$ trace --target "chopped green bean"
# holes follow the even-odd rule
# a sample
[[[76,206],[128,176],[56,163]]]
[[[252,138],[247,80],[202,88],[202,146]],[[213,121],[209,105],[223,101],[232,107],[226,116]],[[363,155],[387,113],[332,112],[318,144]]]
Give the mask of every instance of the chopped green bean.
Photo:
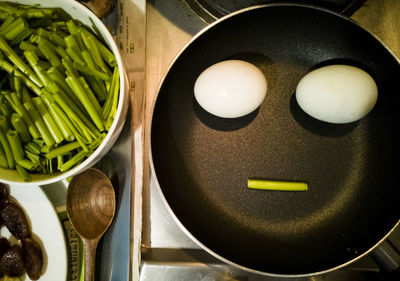
[[[45,93],[42,97],[43,100],[49,110],[50,113],[57,124],[64,137],[67,141],[73,141],[75,138],[72,132],[67,123],[59,113],[62,109],[58,109],[57,110],[58,106],[55,102],[56,101],[52,101],[49,99],[50,95],[51,94],[44,90],[44,94]]]
[[[34,123],[32,121],[26,110],[19,101],[18,99],[12,98],[14,93],[5,96],[11,106],[14,110],[23,120],[28,128],[28,130],[31,135],[34,139],[40,138],[40,134]]]
[[[51,80],[49,75],[47,73],[39,64],[39,59],[35,51],[25,51],[24,54],[25,57],[28,62],[36,74],[42,82],[45,87],[47,87]]]
[[[102,57],[98,48],[98,46],[95,41],[93,37],[88,35],[86,32],[81,32],[81,37],[87,49],[90,50],[90,53],[94,62],[99,66],[101,70],[109,74],[109,70]],[[84,31],[83,27],[81,30]]]
[[[45,156],[47,159],[52,159],[60,155],[63,155],[67,153],[80,147],[80,145],[76,140],[75,142],[71,142],[67,144],[63,145],[51,150],[47,153],[46,152]]]
[[[27,170],[32,171],[35,169],[36,169],[37,165],[32,162],[31,160],[24,158],[25,159],[16,160],[16,163]]]
[[[110,75],[104,72],[94,69],[90,68],[85,66],[84,63],[80,64],[74,61],[72,65],[81,72],[90,75],[92,75],[100,79],[108,81],[111,78]]]
[[[41,117],[35,108],[33,104],[27,102],[23,104],[30,117],[40,133],[41,138],[42,138],[47,146],[52,147],[55,143],[55,142],[46,125]]]
[[[14,169],[15,166],[13,154],[11,150],[11,148],[5,133],[0,129],[0,142],[4,150],[6,157],[9,169]]]
[[[32,51],[36,53],[36,55],[40,57],[41,58],[45,58],[45,57],[42,53],[37,46],[28,41],[21,41],[19,47],[22,51]]]
[[[307,191],[308,189],[308,183],[298,182],[276,181],[272,181],[256,179],[248,179],[248,188],[253,189],[271,190],[286,191]]]
[[[6,135],[13,155],[14,160],[16,161],[20,160],[24,158],[24,152],[23,150],[21,141],[19,136],[17,132],[15,131],[9,130]]]
[[[0,167],[6,169],[8,169],[8,165],[7,158],[5,152],[1,143],[0,144]]]
[[[4,130],[3,131],[3,132],[7,132],[9,130],[10,126],[9,118],[3,115],[0,115],[0,129]]]
[[[71,101],[66,100],[70,105],[73,109],[75,107],[74,106],[70,104],[72,103],[77,107],[82,106],[79,108],[83,109],[83,107],[80,102],[79,100],[74,94],[65,81],[65,77],[63,75],[57,68],[52,67],[47,70],[47,72],[50,77],[61,89],[68,97]],[[57,92],[57,89],[54,89],[55,92]]]
[[[22,180],[26,182],[30,182],[32,179],[31,175],[26,171],[26,169],[21,166],[17,164],[16,163],[15,167],[18,173]]]
[[[39,49],[50,63],[53,66],[57,68],[61,71],[64,71],[64,68],[60,60],[57,55],[56,51],[56,47],[50,42],[46,39],[40,36],[36,36],[40,38],[37,41],[36,39],[37,43]]]
[[[114,67],[117,66],[116,58],[115,57],[111,51],[107,48],[92,34],[87,30],[83,27],[80,27],[80,32],[81,32],[86,36],[91,37],[92,39],[95,43],[103,59],[107,62],[110,67]]]
[[[34,154],[29,151],[25,149],[24,152],[27,158],[33,163],[38,166],[40,165],[40,159],[39,155]]]
[[[75,76],[71,75],[66,78],[67,85],[68,84],[78,98],[84,106],[86,111],[87,111],[91,118],[94,123],[99,130],[102,131],[104,130],[104,126],[96,109],[85,92],[80,82]]]
[[[23,143],[29,142],[31,139],[31,137],[25,123],[17,113],[13,113],[11,117],[11,123],[15,131],[17,131]]]
[[[28,143],[25,146],[25,150],[26,150],[32,153],[32,154],[39,155],[41,151],[41,146],[35,142],[32,141]]]
[[[61,46],[61,47],[65,48],[66,46],[66,45],[62,37],[57,34],[57,33],[53,31],[49,31],[43,28],[39,27],[37,30],[37,34],[45,38],[55,45]]]
[[[37,86],[42,87],[43,85],[39,79],[37,77],[31,68],[21,59],[2,37],[0,37],[0,48],[17,67],[20,71],[30,78],[30,80],[36,84]]]
[[[55,141],[56,145],[57,144],[61,143],[64,139],[64,138],[56,123],[52,117],[50,113],[40,97],[36,97],[34,98],[33,99],[33,103],[43,119],[50,133]]]

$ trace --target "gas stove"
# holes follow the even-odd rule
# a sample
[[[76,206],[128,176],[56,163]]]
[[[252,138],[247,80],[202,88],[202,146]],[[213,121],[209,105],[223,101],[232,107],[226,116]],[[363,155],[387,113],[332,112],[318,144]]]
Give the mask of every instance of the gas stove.
[[[293,278],[283,278],[263,276],[252,274],[233,267],[218,260],[202,249],[185,234],[174,220],[165,206],[157,189],[154,177],[150,177],[150,187],[143,190],[143,219],[142,242],[142,257],[140,269],[140,281],[152,280],[177,281],[243,280],[250,281],[293,280]],[[161,80],[175,57],[194,35],[210,23],[229,11],[223,10],[207,9],[205,3],[218,2],[206,0],[148,0],[146,10],[147,25],[146,36],[146,87],[147,103],[151,104],[155,97]],[[336,8],[346,12],[356,21],[379,37],[400,57],[400,23],[397,18],[400,13],[400,0],[368,0],[366,1],[340,1],[347,4]],[[394,267],[399,266],[398,253],[400,253],[400,229],[396,229],[383,246],[369,255],[346,267],[331,273],[312,277],[295,278],[300,281],[313,280],[341,281],[352,280],[380,280],[382,269],[390,270]],[[375,262],[372,256],[388,257],[388,255],[396,257],[383,265]],[[151,114],[148,107],[146,114]]]

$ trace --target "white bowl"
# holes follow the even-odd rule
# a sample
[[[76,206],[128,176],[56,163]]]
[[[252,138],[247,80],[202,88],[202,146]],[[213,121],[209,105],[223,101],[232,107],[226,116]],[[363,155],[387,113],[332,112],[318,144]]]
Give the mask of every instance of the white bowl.
[[[118,104],[116,115],[113,123],[105,138],[97,149],[86,159],[82,163],[63,173],[45,174],[33,174],[31,182],[24,182],[19,176],[16,170],[12,170],[0,168],[0,182],[9,184],[28,185],[44,185],[56,182],[79,173],[91,167],[103,157],[109,150],[115,142],[123,128],[126,119],[129,103],[128,80],[118,48],[112,36],[102,21],[98,18],[85,6],[73,0],[43,0],[39,2],[41,7],[54,7],[61,8],[66,12],[74,19],[78,20],[94,31],[105,41],[115,56],[117,61],[120,75],[120,88]],[[33,4],[32,0],[12,0],[16,3],[31,5]]]

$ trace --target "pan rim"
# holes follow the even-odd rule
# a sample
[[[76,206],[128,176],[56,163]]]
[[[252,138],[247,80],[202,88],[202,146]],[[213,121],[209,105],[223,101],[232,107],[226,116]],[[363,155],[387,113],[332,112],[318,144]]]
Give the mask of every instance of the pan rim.
[[[385,48],[394,60],[400,65],[400,59],[386,43],[371,31],[354,20],[349,17],[329,9],[314,5],[306,4],[283,2],[278,3],[260,4],[239,10],[220,18],[203,28],[188,41],[181,49],[169,64],[160,81],[159,81],[156,93],[151,102],[150,112],[147,129],[147,136],[146,145],[148,145],[149,157],[149,161],[151,173],[154,177],[155,185],[158,193],[162,201],[166,207],[169,213],[182,231],[194,242],[201,248],[216,258],[227,264],[239,269],[250,273],[273,277],[307,277],[325,274],[343,268],[368,255],[380,245],[384,241],[389,237],[400,224],[400,218],[396,223],[377,243],[356,257],[348,261],[334,267],[319,271],[304,273],[286,274],[270,272],[266,272],[250,268],[231,261],[216,253],[201,242],[187,229],[179,219],[171,207],[164,195],[157,175],[153,160],[152,137],[153,117],[158,97],[164,83],[176,62],[192,43],[216,25],[237,15],[260,9],[272,7],[291,7],[304,8],[323,12],[340,18],[354,25],[377,41],[381,45]]]

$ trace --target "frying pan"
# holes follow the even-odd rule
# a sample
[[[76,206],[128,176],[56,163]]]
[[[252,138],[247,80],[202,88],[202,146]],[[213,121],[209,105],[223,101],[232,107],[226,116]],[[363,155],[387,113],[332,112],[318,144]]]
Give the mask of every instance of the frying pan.
[[[398,172],[399,147],[397,138],[400,85],[400,62],[381,41],[348,18],[331,11],[306,5],[286,4],[271,4],[248,8],[225,17],[204,29],[187,44],[171,65],[161,84],[152,109],[150,146],[151,164],[159,190],[169,210],[178,223],[191,238],[213,255],[226,262],[248,271],[275,276],[305,276],[323,273],[343,267],[367,254],[386,238],[399,223],[400,214]],[[303,112],[297,104],[294,95],[297,83],[306,73],[318,67],[337,63],[354,65],[367,71],[377,82],[379,94],[377,103],[371,112],[360,121],[348,124],[330,124],[315,120]],[[194,100],[193,87],[197,76],[209,66],[227,59],[240,59],[255,64],[265,74],[269,87],[266,97],[259,109],[241,118],[230,119],[218,118],[204,111]],[[306,181],[310,188],[305,192],[288,192],[253,190],[247,188],[247,179],[251,177],[290,181]]]

